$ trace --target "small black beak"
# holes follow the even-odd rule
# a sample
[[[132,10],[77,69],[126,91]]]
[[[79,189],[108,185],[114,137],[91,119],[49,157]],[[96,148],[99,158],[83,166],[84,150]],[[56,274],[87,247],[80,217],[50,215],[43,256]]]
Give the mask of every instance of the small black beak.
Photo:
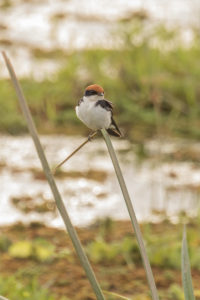
[[[105,94],[103,93],[98,93],[99,96],[103,96]]]

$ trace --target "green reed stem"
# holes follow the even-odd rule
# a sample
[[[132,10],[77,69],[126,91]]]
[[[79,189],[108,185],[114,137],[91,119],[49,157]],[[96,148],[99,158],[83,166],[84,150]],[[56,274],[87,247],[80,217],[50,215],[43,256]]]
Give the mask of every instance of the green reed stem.
[[[189,255],[188,250],[187,237],[186,230],[186,226],[185,224],[183,231],[182,247],[181,254],[181,263],[182,279],[182,283],[184,290],[184,292],[185,300],[195,300],[193,285],[192,281],[191,270]]]
[[[130,217],[135,233],[138,244],[145,269],[147,278],[151,292],[153,300],[157,300],[159,299],[154,279],[153,275],[149,261],[144,245],[143,239],[142,236],[140,229],[132,204],[126,185],[119,165],[111,140],[106,130],[105,129],[101,129],[102,134],[106,143],[111,159],[115,170],[122,193],[128,210]]]
[[[93,289],[97,299],[100,300],[105,300],[101,289],[93,271],[86,255],[84,251],[75,229],[72,224],[64,204],[55,182],[54,177],[53,177],[45,155],[38,136],[36,128],[34,123],[28,106],[25,97],[21,88],[18,80],[15,74],[15,72],[5,52],[1,52],[5,61],[13,84],[19,101],[20,106],[26,120],[30,133],[32,137],[40,160],[45,174],[50,187],[54,197],[56,204],[73,244],[77,254]]]

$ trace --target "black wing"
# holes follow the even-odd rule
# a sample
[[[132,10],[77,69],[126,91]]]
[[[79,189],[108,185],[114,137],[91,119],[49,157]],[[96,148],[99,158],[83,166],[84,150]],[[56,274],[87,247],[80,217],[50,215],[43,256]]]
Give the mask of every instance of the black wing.
[[[114,136],[121,137],[122,137],[122,133],[120,131],[114,119],[113,118],[112,116],[111,119],[111,125],[109,129],[107,129],[108,133]]]
[[[111,122],[110,126],[107,130],[107,132],[111,135],[119,137],[123,136],[122,135],[116,123],[113,118],[113,106],[112,102],[109,101],[104,99],[105,100],[98,100],[96,104],[96,106],[100,105],[102,108],[106,109],[106,110],[111,112]]]
[[[104,99],[105,100],[98,100],[95,105],[98,106],[98,105],[107,110],[107,111],[111,111],[112,114],[113,108],[112,102],[109,101]]]

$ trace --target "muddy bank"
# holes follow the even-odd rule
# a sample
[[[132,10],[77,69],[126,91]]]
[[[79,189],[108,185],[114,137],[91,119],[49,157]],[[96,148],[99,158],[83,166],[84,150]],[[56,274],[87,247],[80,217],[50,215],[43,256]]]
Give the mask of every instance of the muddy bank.
[[[65,231],[58,229],[47,227],[41,224],[33,223],[27,226],[19,223],[14,225],[0,228],[0,270],[1,276],[17,276],[18,281],[28,285],[33,278],[37,278],[39,282],[40,287],[47,287],[51,294],[55,295],[55,299],[60,299],[65,296],[65,299],[84,300],[95,299],[92,291],[75,253],[70,240]],[[115,292],[133,299],[150,299],[144,270],[142,266],[141,260],[131,225],[128,221],[114,222],[108,219],[101,222],[96,223],[88,228],[77,229],[80,239],[83,244],[102,287],[105,291]],[[160,295],[160,299],[182,299],[181,277],[180,266],[180,250],[182,231],[182,224],[173,225],[167,219],[159,224],[146,223],[141,226],[156,282]],[[194,282],[195,292],[198,300],[200,273],[200,266],[197,255],[195,253],[199,252],[199,241],[198,237],[199,227],[199,222],[189,221],[188,228],[189,243],[191,252],[192,275]],[[27,251],[27,244],[35,249],[35,252]],[[167,243],[170,244],[170,251],[168,251],[168,247]],[[44,257],[44,248],[46,255]]]

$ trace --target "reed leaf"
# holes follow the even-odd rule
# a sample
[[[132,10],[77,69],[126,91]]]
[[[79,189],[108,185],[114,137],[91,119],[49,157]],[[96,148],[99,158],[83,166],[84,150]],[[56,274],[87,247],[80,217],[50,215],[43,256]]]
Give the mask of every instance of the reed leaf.
[[[126,297],[113,292],[105,291],[104,289],[104,294],[108,296],[108,299],[107,300],[111,299],[109,300],[116,300],[118,299],[121,300],[119,299],[124,300],[131,300],[131,299]]]
[[[139,225],[136,217],[130,197],[123,177],[113,146],[111,142],[111,140],[106,130],[105,129],[101,129],[101,131],[105,141],[111,158],[120,187],[127,207],[129,214],[135,233],[143,263],[145,269],[148,282],[151,292],[152,298],[153,300],[157,300],[159,299],[154,279],[148,257],[145,249],[143,240]]]
[[[11,63],[7,56],[5,52],[2,52],[2,54],[9,72],[10,76],[18,98],[21,109],[25,118],[31,135],[34,143],[45,174],[55,200],[56,204],[73,244],[77,254],[79,258],[87,276],[89,281],[98,300],[105,300],[101,289],[93,271],[86,255],[84,251],[75,229],[72,224],[58,189],[52,174],[45,155],[38,136],[36,128],[34,123],[28,106],[24,95]]]
[[[187,240],[186,228],[184,225],[183,234],[182,245],[181,260],[182,278],[182,284],[183,284],[185,300],[195,300],[193,288],[191,273],[190,262],[189,258]]]

